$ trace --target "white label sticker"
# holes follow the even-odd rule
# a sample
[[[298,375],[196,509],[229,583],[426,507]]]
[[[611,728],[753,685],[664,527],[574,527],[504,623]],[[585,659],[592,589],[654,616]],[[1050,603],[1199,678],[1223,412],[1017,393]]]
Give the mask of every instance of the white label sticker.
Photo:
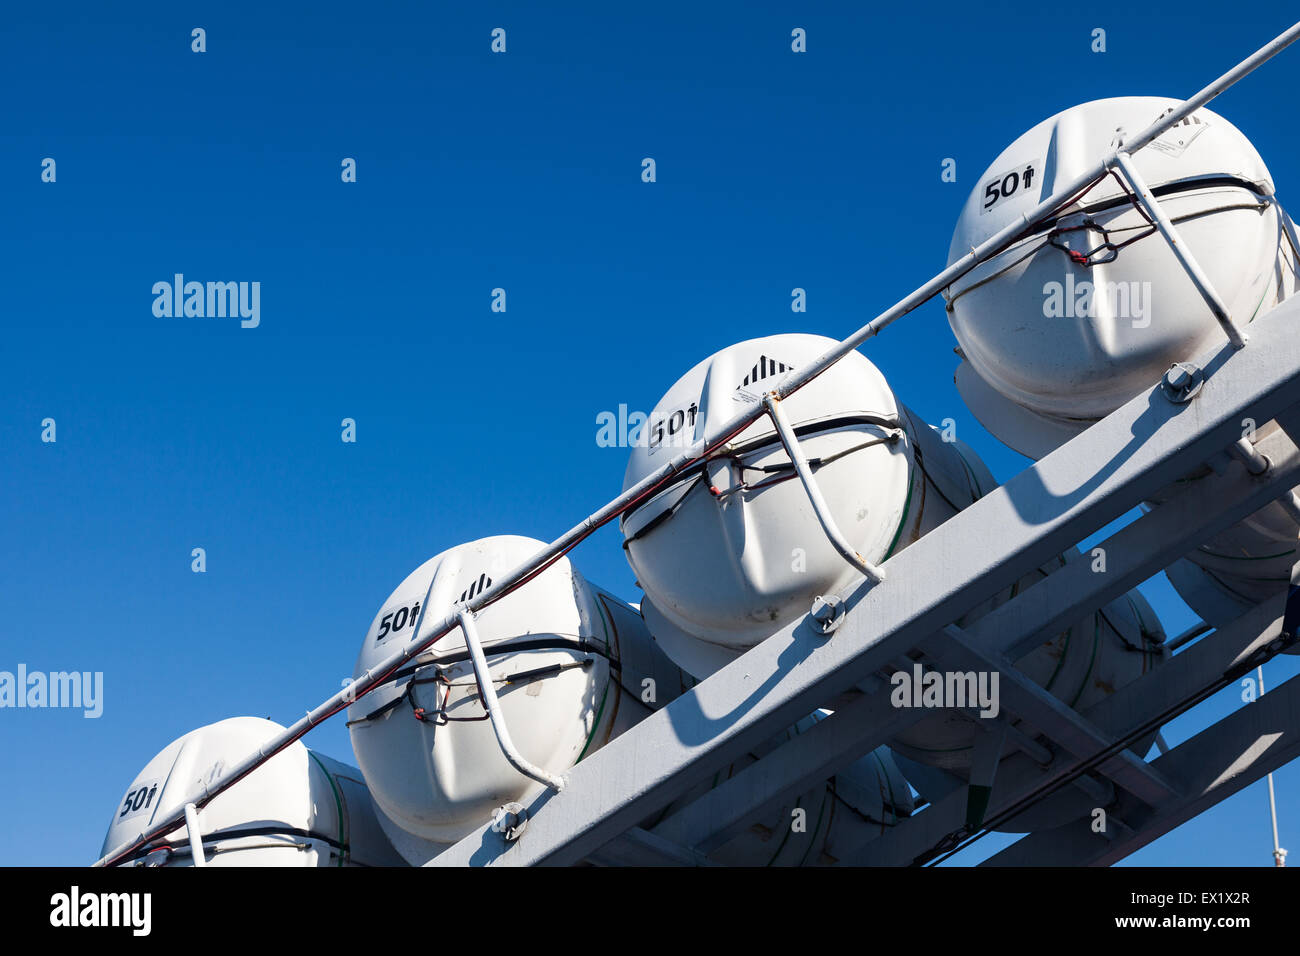
[[[420,610],[420,599],[397,604],[384,609],[374,629],[374,635],[376,643],[405,631],[404,636],[409,639],[413,634]],[[463,601],[473,597],[491,583],[489,579],[485,585],[475,588],[472,593],[460,596]]]
[[[1210,125],[1193,115],[1183,120],[1177,125],[1164,133],[1150,144],[1151,148],[1161,151],[1176,158],[1181,157],[1188,147],[1208,129]]]
[[[980,191],[980,215],[989,212],[1005,201],[1014,198],[1032,195],[1035,188],[1039,188],[1041,176],[1041,161],[1035,162],[1019,166],[992,177],[984,183]]]
[[[158,779],[138,782],[124,797],[118,813],[117,820],[129,819],[139,813],[152,809],[156,800],[160,783]]]

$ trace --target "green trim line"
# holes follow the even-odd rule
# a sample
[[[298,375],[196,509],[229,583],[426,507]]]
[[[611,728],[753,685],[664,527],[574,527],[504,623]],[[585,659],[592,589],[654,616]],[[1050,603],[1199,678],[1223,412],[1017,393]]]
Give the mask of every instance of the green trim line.
[[[1258,316],[1261,308],[1271,288],[1275,293],[1281,293],[1280,289],[1266,282],[1264,289],[1252,315],[1246,324],[1251,324]],[[1281,215],[1287,215],[1284,211]]]
[[[592,729],[578,757],[575,761],[575,765],[584,758],[599,728],[602,715],[607,701],[610,685],[613,680],[612,674],[607,669],[607,678],[600,703],[594,720]],[[597,615],[602,624],[606,652],[609,653],[610,647],[610,629],[613,623],[607,624],[605,618],[606,610],[600,596],[596,594]]]
[[[611,680],[607,680],[598,710],[594,719],[592,729],[575,763],[580,762],[585,756],[600,725],[600,722],[607,699]]]
[[[345,824],[346,818],[344,813],[341,795],[333,776],[319,759],[315,753],[308,749],[307,753],[325,775],[330,784],[335,799],[339,830],[339,841],[341,848],[338,865],[341,868],[344,864],[344,855],[350,856],[350,848],[345,830]]]
[[[612,620],[607,623],[606,618],[608,611],[600,594],[595,594],[596,604],[598,614],[597,615],[602,625],[604,636],[605,649],[607,653],[610,651],[610,631],[612,627]]]
[[[1056,666],[1044,687],[1047,692],[1051,690],[1067,657],[1073,634],[1073,625],[1065,633],[1066,640]]]
[[[915,483],[915,463],[912,457],[908,457],[908,490],[904,505],[904,509],[897,528],[891,542],[881,563],[889,559],[894,552],[906,523],[909,514]],[[900,429],[910,442],[911,437],[902,421],[902,416],[900,416]],[[920,480],[925,481],[923,472]]]

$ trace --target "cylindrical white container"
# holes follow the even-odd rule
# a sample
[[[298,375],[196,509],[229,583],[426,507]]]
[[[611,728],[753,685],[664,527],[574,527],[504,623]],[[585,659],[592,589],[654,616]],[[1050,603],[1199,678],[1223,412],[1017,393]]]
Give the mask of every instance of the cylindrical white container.
[[[530,582],[478,613],[476,625],[507,728],[522,757],[557,776],[678,694],[690,681],[654,647],[635,608],[589,584],[562,558]],[[381,824],[407,861],[420,865],[492,818],[496,809],[510,803],[529,804],[545,786],[517,771],[505,758],[484,708],[460,629],[442,639],[391,682],[354,703],[348,713],[355,754],[381,812]],[[426,621],[440,620],[456,604],[470,599],[545,546],[543,542],[519,536],[498,536],[467,543],[435,556],[410,575],[384,603],[371,625],[355,667],[358,676],[414,636],[415,624],[427,602]]]
[[[1191,360],[1227,340],[1205,301],[1116,172],[1083,194],[1059,216],[1018,241],[946,289],[949,319],[964,359],[956,374],[957,387],[974,414],[1001,441],[1031,458],[1040,458],[1157,382],[1173,363]],[[1248,139],[1222,116],[1202,108],[1133,156],[1135,165],[1240,328],[1248,325],[1296,290],[1295,228],[1275,200],[1272,176]],[[1002,229],[1179,101],[1156,97],[1120,97],[1081,104],[1040,123],[1009,146],[977,181],[954,229],[949,263]],[[1275,503],[1196,550],[1169,572],[1182,597],[1211,624],[1222,624],[1284,587],[1296,557],[1297,524]],[[1263,436],[1274,423],[1243,423],[1243,435]]]
[[[626,554],[646,595],[641,611],[658,644],[684,669],[701,680],[809,609],[814,598],[846,586],[857,573],[829,543],[769,419],[761,418],[734,439],[728,456],[691,472],[626,515],[622,523]],[[856,351],[785,401],[784,408],[838,525],[853,546],[868,560],[879,564],[996,485],[986,469],[960,441],[947,441],[898,403],[878,369]],[[701,362],[678,381],[650,414],[647,442],[634,447],[625,476],[625,489],[660,467],[676,450],[719,426],[791,368],[815,359],[835,341],[815,334],[784,334],[738,343]]]
[[[358,770],[316,753],[297,741],[198,811],[204,856],[207,866],[401,866],[405,862],[395,853],[381,827],[369,793]],[[154,757],[132,782],[114,814],[101,851],[102,855],[133,839],[157,817],[173,812],[184,798],[217,778],[226,768],[251,755],[285,729],[270,720],[240,716],[202,727],[179,738]],[[188,827],[182,826],[120,864],[126,866],[195,866]]]

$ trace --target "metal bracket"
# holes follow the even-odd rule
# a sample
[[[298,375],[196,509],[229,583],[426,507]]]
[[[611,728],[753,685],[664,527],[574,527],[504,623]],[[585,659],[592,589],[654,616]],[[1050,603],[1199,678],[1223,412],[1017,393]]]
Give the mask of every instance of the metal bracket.
[[[1243,437],[1229,447],[1228,452],[1234,457],[1241,461],[1251,475],[1258,476],[1268,475],[1273,466],[1271,459],[1259,452],[1248,438]],[[1293,520],[1300,524],[1300,497],[1293,489],[1279,497],[1276,502],[1288,515]]]
[[[1153,221],[1169,245],[1175,257],[1186,272],[1234,347],[1239,349],[1244,347],[1248,337],[1236,327],[1232,320],[1226,305],[1219,296],[1173,224],[1163,210],[1136,168],[1129,153],[1122,150],[1115,154],[1115,164],[1121,171],[1136,195],[1138,203]]]
[[[195,804],[191,802],[186,804],[184,808],[185,819],[194,867],[205,867],[207,863],[204,853],[201,829],[197,810]]]
[[[513,742],[506,725],[479,640],[474,622],[475,616],[465,605],[457,605],[456,612],[470,657],[478,687],[502,752],[511,765],[521,773],[545,785],[556,792],[560,792],[565,784],[562,779],[531,763],[519,753]]]
[[[785,416],[779,399],[774,392],[768,392],[763,397],[762,402],[803,485],[817,517],[831,544],[842,557],[876,584],[882,582],[886,576],[884,570],[868,561],[851,546],[838,528],[812,473],[810,466],[799,445],[798,440]]]

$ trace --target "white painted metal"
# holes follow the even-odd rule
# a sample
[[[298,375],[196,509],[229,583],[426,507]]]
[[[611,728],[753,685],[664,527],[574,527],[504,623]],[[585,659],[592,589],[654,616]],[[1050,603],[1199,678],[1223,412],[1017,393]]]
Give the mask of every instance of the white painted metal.
[[[206,867],[207,863],[203,847],[203,837],[196,807],[193,803],[186,803],[184,810],[192,861],[192,865],[196,868]]]
[[[1290,570],[1297,558],[1296,542],[1300,532],[1294,489],[1237,524],[1203,543],[1166,571],[1167,575],[1183,599],[1209,624],[1219,626],[1236,617],[1259,602],[1283,590],[1290,578]],[[1277,424],[1270,422],[1255,432],[1256,443],[1276,430]],[[1203,480],[1210,467],[1202,467],[1187,477],[1189,481]]]
[[[408,862],[424,863],[476,825],[492,819],[497,806],[532,801],[544,788],[563,790],[562,774],[581,758],[680,693],[687,679],[658,652],[633,609],[586,585],[565,559],[452,635],[419,661],[426,666],[355,706],[351,728],[358,758],[382,808],[381,823]],[[911,809],[911,792],[883,749],[795,796],[788,807],[774,807],[751,828],[711,850],[708,859],[737,865],[796,864],[830,857],[839,842],[855,842]],[[369,657],[385,653],[384,643],[401,638],[417,602],[424,601],[438,614],[444,603],[461,601],[537,544],[528,539],[499,536],[463,545],[435,557],[407,578],[382,606],[369,632],[356,670],[365,671]],[[817,722],[815,715],[740,758],[702,788],[707,789]],[[418,684],[434,673],[436,662],[450,682],[446,704],[438,705],[441,684]],[[455,719],[482,705],[493,720],[465,722]],[[592,650],[606,646],[617,667]],[[557,665],[567,670],[526,676]],[[440,723],[439,706],[451,720]],[[423,720],[412,718],[421,705]]]
[[[624,523],[627,554],[648,596],[643,605],[650,631],[670,655],[699,678],[712,672],[752,644],[753,635],[806,614],[814,595],[840,591],[853,582],[852,565],[877,582],[873,564],[918,538],[995,486],[992,476],[971,450],[940,439],[926,425],[916,426],[872,364],[855,353],[790,400],[802,436],[798,439],[781,402],[763,392],[777,435],[767,423],[757,422],[730,446],[726,466],[689,476],[628,516]],[[1027,677],[1079,711],[1139,677],[1162,660],[1163,631],[1152,609],[1136,591],[1074,621],[1017,661]],[[671,389],[649,418],[653,444],[633,452],[625,482],[632,485],[651,469],[660,441],[670,441],[681,429],[710,430],[710,416],[721,415],[821,349],[826,341],[814,336],[780,335],[728,347],[691,370]],[[891,738],[889,745],[910,759],[967,778],[974,744],[982,738],[979,718],[964,710],[933,713]],[[1066,559],[1059,557],[964,617],[968,620],[1028,589]],[[1080,812],[1077,801],[1054,800],[1027,823],[1058,825]],[[791,464],[803,481],[808,503],[793,482],[771,483],[777,474],[790,478]],[[816,477],[798,453],[805,444],[820,464]],[[819,526],[832,545],[809,552],[806,543],[818,541]],[[838,523],[857,529],[854,540],[839,540]],[[1011,738],[1020,749],[1033,749],[1033,742],[1017,732]],[[893,476],[905,466],[911,473],[906,490]],[[914,666],[905,662],[899,668],[906,677]]]
[[[1131,156],[1123,150],[1117,154],[1117,168],[1122,171],[1138,205],[1165,239],[1170,250],[1203,299],[1230,342],[1237,348],[1245,347],[1247,336],[1234,323],[1228,308],[1219,296],[1198,262],[1191,254],[1185,240],[1149,187]],[[1190,135],[1186,130],[1178,130],[1177,134]],[[1280,214],[1279,219],[1286,219],[1285,214]]]
[[[277,723],[253,717],[237,717],[202,727],[179,738],[154,757],[132,782],[117,807],[104,841],[105,851],[121,844],[156,820],[178,810],[186,825],[164,835],[133,856],[126,865],[167,866],[369,866],[398,865],[402,862],[382,832],[372,802],[359,771],[308,750],[300,742],[285,750],[248,777],[245,785],[211,801],[201,812],[186,796],[197,787],[220,776],[228,765],[284,731]]]
[[[1223,676],[1246,673],[1252,663],[1278,635],[1281,622],[1279,600],[1260,606],[1216,635],[1216,640],[1195,643],[1148,679],[1131,685],[1106,698],[1084,715],[1088,727],[1114,739],[1121,739],[1134,729],[1160,724],[1206,696],[1206,690],[1222,686]],[[931,856],[931,851],[961,829],[966,817],[967,800],[965,792],[956,787],[913,818],[890,831],[887,836],[849,853],[843,862],[858,865],[905,865]],[[1060,783],[1083,762],[1074,742],[1069,749],[1076,755],[1042,769],[1004,762],[988,813],[992,817],[1022,803],[1036,792]],[[1172,784],[1177,795],[1167,800],[1146,795],[1136,798],[1148,806],[1164,807],[1182,800],[1188,789],[1184,777],[1160,770],[1158,779]],[[1132,803],[1122,816],[1114,805],[1124,796],[1121,790],[1110,800],[1093,804],[1107,810],[1111,834],[1137,810]],[[1123,752],[1105,759],[1091,761],[1093,772],[1114,773],[1114,762],[1123,759]],[[1090,813],[1079,817],[1078,829],[1087,829],[1095,817]],[[1057,829],[1040,829],[1041,833],[1061,832]]]
[[[654,833],[670,841],[708,851],[726,844],[753,825],[779,816],[773,809],[785,806],[800,793],[853,764],[859,754],[921,716],[918,712],[890,707],[886,694],[859,696],[841,709],[816,722],[801,734],[790,735],[758,761],[730,769],[727,778],[699,793],[698,798],[675,801],[652,828]],[[889,755],[888,765],[898,765],[886,748],[876,747],[872,755]],[[876,834],[861,834],[861,842],[869,842]]]

